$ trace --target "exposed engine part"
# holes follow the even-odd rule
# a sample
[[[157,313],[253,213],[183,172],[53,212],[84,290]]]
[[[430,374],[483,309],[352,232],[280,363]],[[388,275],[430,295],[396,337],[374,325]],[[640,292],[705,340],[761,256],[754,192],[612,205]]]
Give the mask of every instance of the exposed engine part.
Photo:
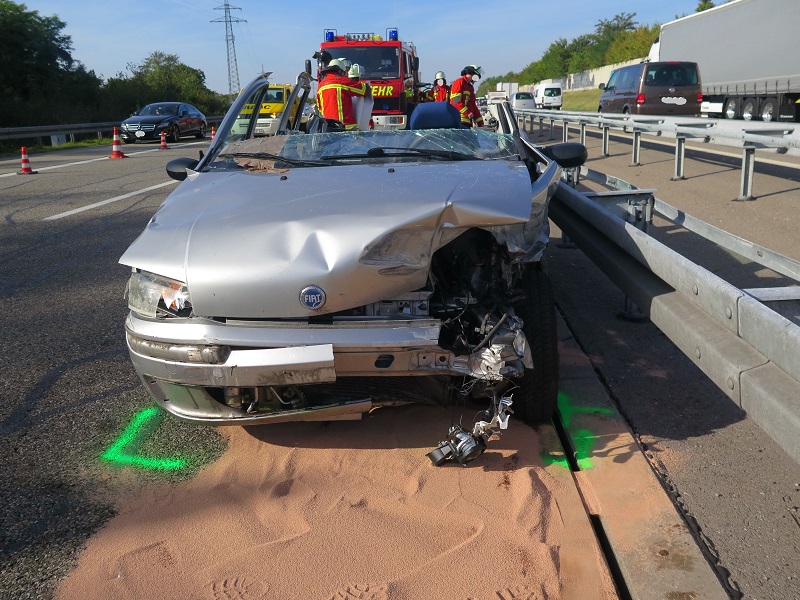
[[[507,430],[510,414],[514,414],[511,408],[512,400],[510,396],[493,400],[491,410],[484,411],[484,415],[491,420],[487,421],[483,420],[476,421],[471,433],[458,425],[451,426],[446,439],[440,442],[436,448],[427,454],[435,466],[440,466],[449,460],[456,460],[463,466],[480,456],[486,449],[489,438],[495,433],[500,433],[494,429]]]

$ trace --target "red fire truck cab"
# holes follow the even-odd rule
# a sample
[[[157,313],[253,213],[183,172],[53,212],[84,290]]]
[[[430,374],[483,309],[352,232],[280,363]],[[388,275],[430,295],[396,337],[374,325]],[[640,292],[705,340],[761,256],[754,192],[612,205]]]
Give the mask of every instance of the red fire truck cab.
[[[374,129],[406,129],[419,92],[419,60],[413,43],[400,41],[397,28],[388,28],[385,37],[371,33],[348,33],[340,36],[335,29],[324,29],[324,40],[321,44],[320,52],[327,51],[333,59],[346,59],[363,67],[365,73],[361,79],[370,83],[374,100],[372,119]],[[318,72],[324,66],[320,62]]]

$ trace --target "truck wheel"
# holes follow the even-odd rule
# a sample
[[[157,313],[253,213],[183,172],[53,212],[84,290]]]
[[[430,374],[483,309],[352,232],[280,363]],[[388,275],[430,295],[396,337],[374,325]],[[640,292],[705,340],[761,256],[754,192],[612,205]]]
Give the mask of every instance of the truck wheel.
[[[723,110],[724,117],[727,119],[733,119],[737,118],[738,114],[738,99],[734,98],[728,98],[725,102]]]
[[[745,99],[742,105],[742,118],[747,121],[752,120],[755,116],[756,110],[755,103],[755,99]]]
[[[767,98],[763,103],[761,107],[760,114],[762,120],[766,122],[771,122],[776,118],[777,108],[777,103],[776,99],[772,98]]]
[[[550,422],[557,409],[559,374],[559,360],[555,305],[549,278],[541,269],[541,264],[529,265],[523,274],[521,285],[526,297],[517,308],[517,314],[524,320],[523,329],[531,349],[534,368],[526,371],[513,395],[513,408],[529,425]]]

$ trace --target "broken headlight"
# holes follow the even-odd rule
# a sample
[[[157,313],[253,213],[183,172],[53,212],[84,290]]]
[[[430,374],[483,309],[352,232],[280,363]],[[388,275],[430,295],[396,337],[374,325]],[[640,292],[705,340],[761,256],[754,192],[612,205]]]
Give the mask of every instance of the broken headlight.
[[[144,272],[134,271],[129,279],[126,290],[126,295],[129,309],[146,317],[167,316],[189,316],[191,312],[191,306],[188,288],[184,283]]]

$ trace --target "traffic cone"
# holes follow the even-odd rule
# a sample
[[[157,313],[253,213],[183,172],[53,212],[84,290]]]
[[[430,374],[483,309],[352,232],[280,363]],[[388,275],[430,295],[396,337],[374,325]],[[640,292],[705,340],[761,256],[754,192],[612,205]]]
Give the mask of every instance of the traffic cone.
[[[166,142],[166,136],[164,131],[162,131],[160,135],[160,149],[169,149],[169,147]]]
[[[122,152],[120,144],[120,140],[116,126],[113,131],[113,139],[112,152],[109,158],[112,159],[116,159],[127,158],[127,156]]]
[[[215,137],[216,131],[214,126],[212,126],[211,131],[211,139],[212,143]]]
[[[21,150],[21,168],[18,174],[38,174],[38,172],[31,169],[26,147],[22,145]]]

